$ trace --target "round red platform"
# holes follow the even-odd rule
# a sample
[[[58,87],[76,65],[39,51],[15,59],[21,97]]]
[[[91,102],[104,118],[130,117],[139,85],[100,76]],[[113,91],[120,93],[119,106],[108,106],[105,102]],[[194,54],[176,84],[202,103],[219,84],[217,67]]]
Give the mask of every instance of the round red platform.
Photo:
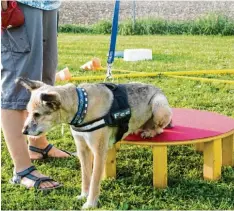
[[[141,135],[130,135],[123,140],[130,141],[153,142],[168,142],[185,141],[203,139],[218,136],[230,132],[234,130],[234,119],[229,117],[224,116],[217,113],[210,112],[191,109],[179,108],[173,108],[173,123],[174,127],[170,129],[164,129],[164,132],[161,134],[149,139],[144,139],[139,136]]]

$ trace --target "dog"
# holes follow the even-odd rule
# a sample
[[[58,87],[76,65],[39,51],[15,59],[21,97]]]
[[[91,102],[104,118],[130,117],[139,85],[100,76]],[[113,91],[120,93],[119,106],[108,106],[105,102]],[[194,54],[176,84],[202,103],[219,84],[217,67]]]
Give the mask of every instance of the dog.
[[[119,85],[105,83],[95,84],[81,84],[77,87],[73,84],[68,84],[61,86],[53,86],[47,85],[39,81],[35,81],[23,78],[18,78],[16,82],[22,85],[26,88],[31,91],[31,95],[30,100],[27,106],[28,116],[25,122],[22,132],[26,135],[35,136],[39,136],[50,130],[52,127],[62,123],[67,123],[71,124],[71,132],[74,138],[77,149],[77,154],[80,160],[82,175],[82,189],[78,199],[88,198],[86,202],[83,206],[83,209],[96,207],[100,190],[100,184],[108,149],[112,147],[115,142],[125,138],[128,135],[132,133],[140,133],[143,138],[149,138],[161,133],[166,126],[171,125],[172,112],[167,99],[162,90],[152,85],[140,83],[131,83]],[[117,108],[114,104],[118,104]]]

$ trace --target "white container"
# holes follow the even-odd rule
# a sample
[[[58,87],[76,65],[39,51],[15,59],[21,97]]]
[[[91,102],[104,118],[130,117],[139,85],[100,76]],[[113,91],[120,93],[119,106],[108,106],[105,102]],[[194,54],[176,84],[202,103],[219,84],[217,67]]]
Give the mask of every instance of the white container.
[[[125,49],[124,52],[124,61],[133,61],[148,60],[152,60],[152,49]]]

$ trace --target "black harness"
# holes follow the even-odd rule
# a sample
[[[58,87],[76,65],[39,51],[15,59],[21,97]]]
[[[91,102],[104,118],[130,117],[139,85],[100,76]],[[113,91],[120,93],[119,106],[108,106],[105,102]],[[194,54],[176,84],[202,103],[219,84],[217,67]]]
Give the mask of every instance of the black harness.
[[[106,126],[113,127],[118,127],[118,129],[115,139],[116,137],[116,142],[121,140],[123,136],[128,130],[128,126],[129,120],[131,116],[131,111],[128,103],[128,99],[126,89],[124,85],[118,85],[111,83],[101,83],[104,85],[112,91],[114,98],[112,105],[108,113],[102,117],[99,118],[89,122],[82,124],[77,122],[77,123],[72,122],[70,123],[73,130],[77,131],[78,132],[90,132],[101,128]],[[79,95],[80,92],[77,91],[79,99],[79,100],[83,101]],[[81,111],[76,112],[81,114]],[[74,120],[76,117],[75,115]],[[79,107],[78,110],[80,109]]]

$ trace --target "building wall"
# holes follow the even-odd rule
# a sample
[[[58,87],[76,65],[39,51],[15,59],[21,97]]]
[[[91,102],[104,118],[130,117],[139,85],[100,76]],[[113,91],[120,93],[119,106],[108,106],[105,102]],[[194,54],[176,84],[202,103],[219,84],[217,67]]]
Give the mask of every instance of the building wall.
[[[136,0],[135,3],[135,11],[136,19],[143,18],[153,17],[158,18],[163,18],[169,20],[183,20],[194,19],[201,16],[211,12],[216,12],[224,14],[234,19],[234,1],[140,1]],[[114,6],[114,0],[98,1],[87,0],[85,1],[67,1],[63,1],[60,10],[60,24],[92,24],[97,22],[101,20],[111,20],[112,18]],[[120,3],[120,20],[131,19],[133,12],[133,1],[127,0],[122,0]]]

